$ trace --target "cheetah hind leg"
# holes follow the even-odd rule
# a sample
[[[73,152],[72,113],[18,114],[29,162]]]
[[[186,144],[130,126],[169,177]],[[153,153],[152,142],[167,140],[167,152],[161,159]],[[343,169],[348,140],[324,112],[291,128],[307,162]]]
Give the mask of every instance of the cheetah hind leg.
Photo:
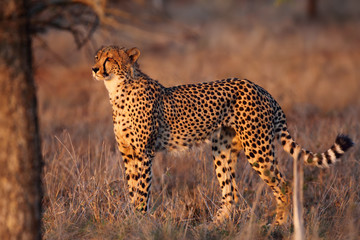
[[[267,144],[272,146],[271,149],[267,150],[263,148],[264,151],[260,154],[254,154],[254,149],[249,148],[245,148],[245,153],[247,158],[253,169],[257,172],[260,177],[272,190],[277,203],[276,212],[276,216],[275,225],[282,225],[287,219],[289,208],[289,190],[288,185],[279,171],[274,160],[274,147],[269,141]]]
[[[238,154],[241,149],[241,145],[235,136],[235,131],[232,129],[223,127],[214,133],[212,140],[212,148],[214,164],[216,175],[219,182],[222,194],[221,206],[216,215],[214,219],[215,224],[219,225],[225,221],[225,220],[230,218],[232,213],[234,209],[234,205],[238,202],[238,191],[235,179],[235,168]]]

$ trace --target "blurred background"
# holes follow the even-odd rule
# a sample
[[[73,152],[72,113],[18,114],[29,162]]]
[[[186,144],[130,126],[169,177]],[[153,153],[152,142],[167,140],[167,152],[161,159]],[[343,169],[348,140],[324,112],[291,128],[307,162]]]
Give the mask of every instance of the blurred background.
[[[216,0],[164,0],[100,1],[80,0],[81,5],[68,6],[37,16],[41,20],[59,17],[59,24],[34,37],[35,69],[35,77],[38,87],[42,130],[46,131],[49,124],[59,130],[66,128],[84,128],[93,121],[108,119],[111,110],[103,84],[93,80],[91,76],[91,68],[96,50],[102,46],[110,44],[126,47],[138,47],[141,51],[140,63],[142,71],[166,86],[207,81],[230,77],[246,78],[264,87],[274,96],[286,112],[294,108],[301,108],[304,114],[313,114],[328,113],[359,105],[360,74],[360,3],[356,0],[336,1],[307,0],[302,1],[288,0],[226,1]],[[74,126],[74,119],[81,119],[80,126]]]

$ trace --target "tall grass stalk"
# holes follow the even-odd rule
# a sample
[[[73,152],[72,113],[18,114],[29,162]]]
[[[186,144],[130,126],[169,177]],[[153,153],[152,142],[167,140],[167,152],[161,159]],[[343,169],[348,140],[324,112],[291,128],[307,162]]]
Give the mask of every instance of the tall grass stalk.
[[[303,162],[301,158],[301,153],[300,153],[297,148],[297,152],[295,152],[295,156],[296,156],[293,160],[293,208],[294,236],[294,240],[303,240],[305,239],[305,235],[303,215],[303,188],[304,184],[303,177],[304,174],[303,169]]]

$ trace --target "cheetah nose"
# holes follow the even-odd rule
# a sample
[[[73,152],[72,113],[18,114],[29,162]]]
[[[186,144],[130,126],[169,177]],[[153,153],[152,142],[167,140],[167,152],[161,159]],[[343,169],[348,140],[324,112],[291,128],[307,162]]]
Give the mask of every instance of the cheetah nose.
[[[93,70],[92,71],[95,73],[97,73],[99,70],[99,68],[95,67],[91,69]]]

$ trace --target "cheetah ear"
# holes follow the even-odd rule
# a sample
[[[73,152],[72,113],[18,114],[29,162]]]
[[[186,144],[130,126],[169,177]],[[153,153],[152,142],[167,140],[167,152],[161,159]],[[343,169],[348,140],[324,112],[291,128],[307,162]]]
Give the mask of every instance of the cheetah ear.
[[[126,50],[126,52],[130,59],[132,64],[136,62],[140,55],[140,50],[137,48],[136,47]]]

